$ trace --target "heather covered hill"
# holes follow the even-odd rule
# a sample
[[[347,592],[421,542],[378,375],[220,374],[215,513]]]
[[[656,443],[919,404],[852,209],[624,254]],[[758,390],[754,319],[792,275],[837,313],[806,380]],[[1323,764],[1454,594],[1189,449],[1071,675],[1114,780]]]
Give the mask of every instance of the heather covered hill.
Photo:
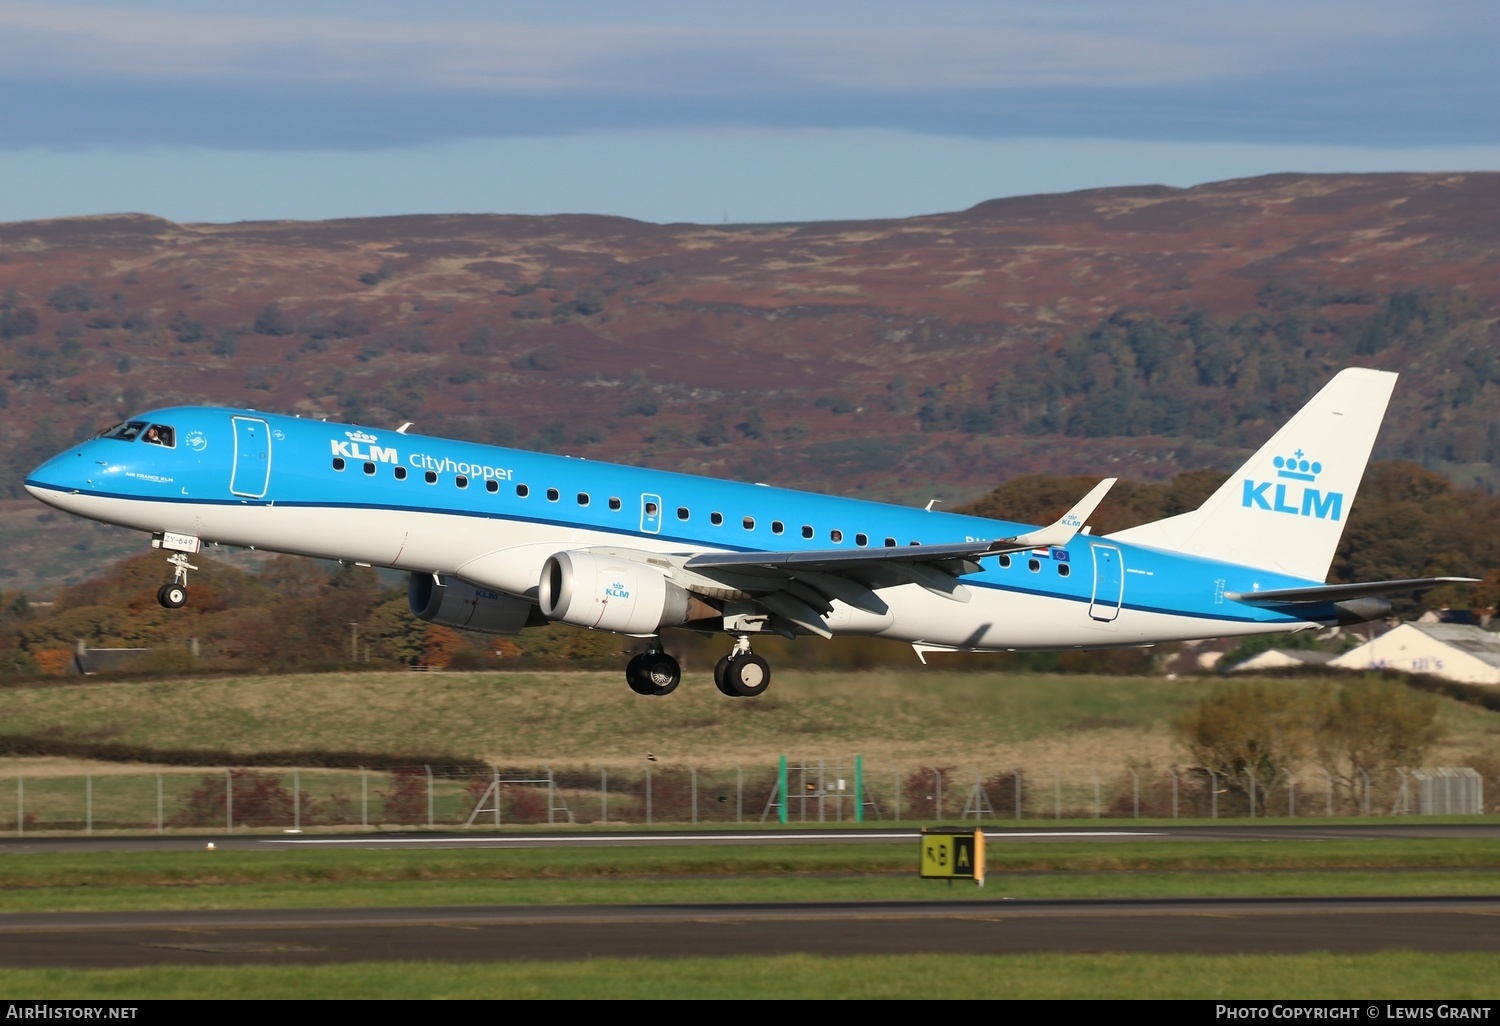
[[[424,432],[903,501],[967,501],[1022,473],[1119,474],[1163,482],[1186,470],[1228,470],[1339,367],[1356,363],[1404,373],[1376,457],[1411,460],[1467,486],[1500,484],[1500,327],[1500,174],[1274,176],[1179,189],[1140,187],[990,201],[966,211],[890,221],[757,225],[658,225],[600,216],[439,215],[327,221],[181,225],[139,214],[0,225],[0,438],[4,439],[3,491],[16,497],[24,471],[71,440],[141,408],[183,401],[243,405],[384,426],[411,420]],[[26,537],[25,513],[0,511],[13,583],[79,577],[78,566],[116,552],[114,539],[54,523],[55,557]]]

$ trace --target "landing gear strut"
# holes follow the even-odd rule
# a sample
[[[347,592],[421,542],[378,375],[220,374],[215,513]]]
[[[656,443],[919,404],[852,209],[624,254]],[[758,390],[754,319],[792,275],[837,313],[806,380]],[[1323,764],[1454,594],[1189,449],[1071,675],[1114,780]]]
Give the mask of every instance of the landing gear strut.
[[[769,664],[763,659],[753,654],[747,636],[737,635],[734,650],[715,665],[714,678],[716,686],[721,693],[730,697],[756,697],[764,693],[769,686],[771,675]]]
[[[180,608],[187,603],[187,571],[199,569],[189,563],[185,554],[177,551],[167,561],[174,567],[173,581],[162,586],[157,593],[158,602],[164,607],[171,609]]]
[[[653,640],[646,653],[638,654],[629,661],[626,670],[626,679],[632,691],[638,694],[659,696],[669,694],[677,688],[681,680],[681,668],[677,660],[660,649],[659,641]]]

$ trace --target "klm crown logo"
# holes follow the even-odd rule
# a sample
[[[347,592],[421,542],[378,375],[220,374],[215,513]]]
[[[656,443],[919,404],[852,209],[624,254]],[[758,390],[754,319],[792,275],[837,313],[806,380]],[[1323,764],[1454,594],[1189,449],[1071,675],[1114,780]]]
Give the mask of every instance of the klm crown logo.
[[[1324,492],[1313,486],[1324,469],[1320,462],[1307,459],[1303,450],[1298,449],[1290,457],[1277,456],[1272,460],[1278,481],[1257,481],[1248,478],[1243,480],[1242,506],[1288,514],[1340,521],[1344,497],[1340,492]],[[1287,484],[1288,480],[1303,484]]]

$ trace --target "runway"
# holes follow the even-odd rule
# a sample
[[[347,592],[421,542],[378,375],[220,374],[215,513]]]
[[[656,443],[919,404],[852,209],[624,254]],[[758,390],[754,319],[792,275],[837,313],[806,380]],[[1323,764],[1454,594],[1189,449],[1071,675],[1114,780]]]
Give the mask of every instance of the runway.
[[[1044,952],[1246,953],[1369,952],[1397,949],[1431,952],[1500,951],[1500,898],[1116,900],[1112,901],[986,900],[828,904],[485,907],[26,915],[0,916],[0,966],[110,968],[156,965],[323,964],[377,960],[471,962],[624,958],[741,957],[798,953],[837,955],[938,953],[999,955]]]
[[[991,898],[963,883],[964,891],[930,901],[850,903],[617,905],[261,910],[0,915],[0,966],[96,968],[160,965],[318,964],[378,960],[473,962],[623,958],[738,957],[795,953],[826,955],[943,953],[1006,954],[1045,952],[1243,953],[1364,952],[1399,949],[1429,952],[1500,951],[1500,897],[1057,900]],[[919,830],[876,826],[833,828],[813,826],[795,829],[618,831],[541,830],[534,833],[376,833],[357,835],[142,836],[11,838],[0,840],[0,855],[163,850],[314,850],[808,844],[877,844],[915,847]],[[1405,837],[1474,837],[1500,840],[1500,823],[1436,824],[1414,821],[1365,825],[1297,823],[1088,828],[1035,825],[984,829],[989,845],[1071,842],[1109,844],[1130,842],[1339,840]]]

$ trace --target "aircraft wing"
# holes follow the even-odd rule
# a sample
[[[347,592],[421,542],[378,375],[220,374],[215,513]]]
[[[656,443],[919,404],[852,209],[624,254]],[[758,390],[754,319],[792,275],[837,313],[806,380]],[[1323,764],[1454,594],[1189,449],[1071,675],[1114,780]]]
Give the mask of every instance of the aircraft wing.
[[[970,595],[957,578],[979,572],[981,558],[1037,548],[1066,546],[1082,528],[1117,479],[1104,479],[1058,521],[1046,527],[1007,538],[900,547],[746,552],[710,552],[690,555],[679,564],[682,583],[691,590],[712,596],[727,589],[747,598],[773,614],[815,634],[832,636],[824,617],[832,610],[831,601],[836,599],[867,612],[882,614],[889,608],[877,592],[882,588],[911,583],[952,601],[968,602]]]
[[[1424,589],[1447,583],[1475,583],[1480,579],[1465,577],[1433,577],[1412,579],[1335,585],[1325,585],[1251,592],[1225,592],[1226,599],[1253,605],[1271,605],[1324,604]]]
[[[1047,527],[1008,538],[928,545],[877,548],[705,553],[691,557],[684,565],[689,569],[739,569],[752,567],[775,570],[798,570],[837,573],[884,565],[926,566],[957,575],[979,572],[978,561],[984,557],[1045,547],[1061,547],[1067,545],[1097,507],[1117,479],[1111,478],[1102,481],[1060,519]]]

